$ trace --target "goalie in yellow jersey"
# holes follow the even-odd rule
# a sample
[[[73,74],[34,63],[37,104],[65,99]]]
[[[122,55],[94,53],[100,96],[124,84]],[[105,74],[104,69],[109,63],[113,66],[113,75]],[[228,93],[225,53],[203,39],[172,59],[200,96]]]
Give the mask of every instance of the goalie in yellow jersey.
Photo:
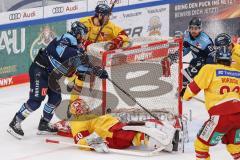
[[[150,119],[150,120],[138,122],[129,122],[127,123],[121,122],[119,118],[109,114],[101,116],[97,116],[92,113],[94,109],[89,106],[81,99],[77,99],[70,104],[69,113],[72,117],[66,121],[67,120],[63,120],[55,124],[56,128],[58,128],[58,135],[73,138],[76,144],[85,145],[92,147],[95,151],[100,152],[107,152],[110,150],[107,148],[123,149],[127,148],[131,146],[136,146],[145,145],[145,149],[155,151],[159,151],[163,150],[168,151],[178,151],[180,143],[179,141],[178,132],[175,126],[171,123],[163,121]]]
[[[221,34],[216,37],[215,41],[216,51],[216,64],[209,64],[204,66],[197,75],[194,79],[181,94],[184,100],[189,100],[198,93],[202,90],[204,90],[205,98],[205,104],[207,109],[210,116],[209,120],[207,120],[199,132],[197,138],[195,142],[195,148],[197,160],[210,160],[209,147],[216,145],[221,139],[224,144],[227,144],[227,149],[232,156],[234,160],[240,160],[240,93],[240,71],[232,67],[230,67],[232,59],[231,58],[231,52],[229,49],[230,35],[229,37],[225,34]]]
[[[85,41],[84,46],[87,51],[87,46],[93,43],[99,42],[108,41],[107,49],[112,50],[120,48],[125,44],[128,44],[129,39],[128,36],[124,30],[124,29],[115,24],[109,20],[109,18],[111,14],[111,8],[106,4],[100,4],[96,6],[95,11],[95,15],[93,16],[81,18],[80,21],[82,23],[88,28],[87,40]],[[76,99],[78,98],[79,94],[81,91],[85,78],[84,74],[82,77],[77,78],[76,76],[69,79],[70,83],[68,85],[68,91],[72,90],[71,95],[70,102],[72,102]],[[99,34],[99,32],[101,27],[103,27],[103,28]]]

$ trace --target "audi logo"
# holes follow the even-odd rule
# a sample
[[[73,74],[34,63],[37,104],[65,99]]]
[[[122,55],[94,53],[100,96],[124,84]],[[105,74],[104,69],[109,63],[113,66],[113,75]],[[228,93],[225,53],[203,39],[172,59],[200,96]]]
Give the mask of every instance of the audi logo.
[[[9,20],[16,20],[21,18],[21,13],[13,13],[9,15]]]
[[[64,7],[56,7],[52,9],[52,12],[53,14],[62,13],[64,12]]]

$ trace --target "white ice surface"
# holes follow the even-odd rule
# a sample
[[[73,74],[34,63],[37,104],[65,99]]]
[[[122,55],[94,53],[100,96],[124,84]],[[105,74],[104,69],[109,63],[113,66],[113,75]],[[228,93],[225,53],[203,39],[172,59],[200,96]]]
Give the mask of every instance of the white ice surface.
[[[184,113],[188,114],[190,109],[192,110],[192,114],[193,120],[189,124],[190,143],[185,144],[185,153],[162,153],[161,155],[153,157],[138,157],[128,156],[116,154],[106,154],[98,153],[91,151],[82,151],[77,148],[62,145],[54,144],[46,144],[44,141],[45,138],[49,138],[63,140],[63,141],[72,142],[72,140],[67,138],[52,136],[40,136],[36,135],[38,125],[40,117],[42,113],[42,107],[35,112],[31,115],[23,122],[22,127],[25,133],[23,140],[18,140],[11,136],[6,132],[9,123],[13,117],[16,112],[20,107],[28,98],[29,84],[28,84],[19,85],[0,89],[0,158],[2,160],[70,160],[137,160],[195,160],[194,155],[193,142],[198,131],[203,123],[208,117],[207,112],[202,104],[194,100],[190,102],[184,102]],[[224,145],[219,145],[211,149],[212,160],[231,160],[231,156],[227,152]],[[54,118],[53,122],[58,119]]]

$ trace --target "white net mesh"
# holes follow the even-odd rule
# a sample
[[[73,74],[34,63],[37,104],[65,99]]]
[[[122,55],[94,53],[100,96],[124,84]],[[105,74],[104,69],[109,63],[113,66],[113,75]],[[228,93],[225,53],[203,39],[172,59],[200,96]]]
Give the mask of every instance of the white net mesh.
[[[179,72],[179,56],[175,53],[179,53],[179,44],[172,38],[164,38],[156,36],[154,37],[142,37],[129,40],[131,45],[129,48],[107,52],[104,48],[107,42],[97,43],[91,45],[88,49],[88,54],[98,58],[97,60],[91,59],[91,62],[96,65],[102,65],[108,72],[110,78],[115,82],[124,90],[137,100],[141,105],[160,117],[164,113],[170,113],[173,115],[179,115],[179,100],[178,96],[179,78],[181,75]],[[92,91],[87,91],[91,96],[85,99],[90,106],[101,106],[103,113],[110,112],[126,116],[131,119],[134,115],[140,117],[143,113],[147,119],[148,115],[132,100],[109,81],[103,81],[97,78],[92,84]],[[175,56],[170,58],[169,55],[174,53]],[[91,85],[86,81],[84,85]],[[129,116],[125,114],[129,112]]]

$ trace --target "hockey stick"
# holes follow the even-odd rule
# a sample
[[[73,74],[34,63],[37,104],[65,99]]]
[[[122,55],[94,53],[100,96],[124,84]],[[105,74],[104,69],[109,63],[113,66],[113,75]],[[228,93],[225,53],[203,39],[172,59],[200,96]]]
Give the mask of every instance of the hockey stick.
[[[182,70],[182,73],[189,82],[192,82],[193,80],[186,72],[185,70]],[[205,101],[201,99],[196,97],[192,97],[192,99],[196,99],[195,100],[204,104],[205,104]]]
[[[102,31],[106,24],[106,21],[104,21],[103,24],[102,24],[100,29],[93,43],[96,43]],[[117,1],[118,0],[115,0],[112,5],[110,9],[110,12],[109,13],[111,14],[114,7]]]
[[[146,112],[151,116],[157,120],[159,120],[159,118],[153,114],[146,108],[139,103],[133,96],[128,93],[123,89],[115,82],[109,78],[108,79],[109,81],[120,90],[131,99],[131,100],[137,104],[139,105],[137,106],[139,106]]]
[[[201,99],[196,97],[191,97],[197,101],[202,103],[205,104],[205,101]]]
[[[144,157],[153,156],[159,155],[159,152],[165,148],[159,148],[153,151],[147,152],[142,152],[138,150],[134,151],[125,150],[115,149],[109,148],[109,152],[112,153],[122,154],[134,156],[140,156]],[[61,144],[75,147],[79,147],[91,149],[95,149],[93,147],[85,145],[75,144],[61,141],[49,139],[46,139],[45,141],[46,143]]]

